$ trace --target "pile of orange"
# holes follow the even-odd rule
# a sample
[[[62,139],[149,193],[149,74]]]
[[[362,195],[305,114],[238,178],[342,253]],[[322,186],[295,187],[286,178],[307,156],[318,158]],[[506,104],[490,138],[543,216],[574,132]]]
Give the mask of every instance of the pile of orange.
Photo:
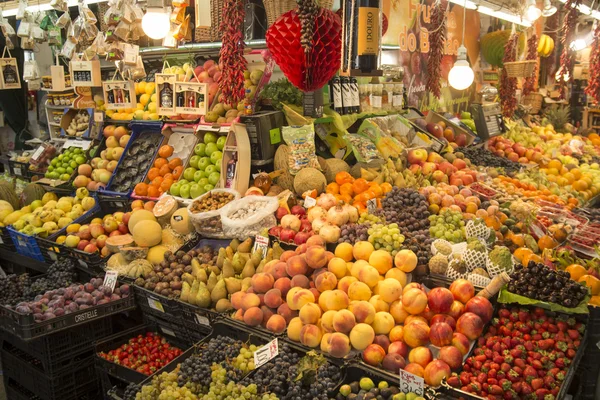
[[[536,185],[523,182],[515,178],[500,175],[493,180],[494,183],[501,186],[510,194],[517,194],[523,197],[532,198],[543,200],[567,207],[568,208],[573,208],[579,204],[578,200],[575,198],[570,198],[566,201],[560,197],[554,194],[543,184]]]
[[[600,146],[600,135],[597,134],[597,133],[593,133],[589,135],[588,134],[588,138],[594,146]]]
[[[385,182],[380,184],[374,182],[370,182],[362,178],[355,179],[347,172],[340,172],[336,174],[335,181],[327,185],[326,192],[334,195],[339,200],[352,205],[357,208],[360,213],[367,211],[367,201],[371,199],[377,199],[378,207],[381,207],[380,199],[388,192],[392,190],[391,184]]]
[[[183,164],[181,159],[177,157],[168,160],[173,154],[173,147],[169,145],[164,145],[159,148],[158,154],[151,169],[149,170],[145,181],[136,185],[134,189],[134,194],[138,196],[157,198],[163,193],[168,191],[173,183],[177,181],[183,172]]]

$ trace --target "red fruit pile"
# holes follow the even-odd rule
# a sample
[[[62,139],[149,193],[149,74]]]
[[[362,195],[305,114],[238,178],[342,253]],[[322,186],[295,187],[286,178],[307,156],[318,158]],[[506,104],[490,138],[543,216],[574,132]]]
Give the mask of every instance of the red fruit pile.
[[[498,317],[493,319],[488,332],[478,340],[477,347],[465,363],[462,372],[449,378],[448,384],[474,394],[492,399],[555,399],[559,393],[562,382],[565,378],[570,364],[576,354],[577,349],[580,345],[585,326],[573,320],[549,317],[544,310],[539,308],[531,310],[514,308],[500,308]]]
[[[128,343],[121,345],[118,349],[111,350],[107,353],[103,352],[97,354],[106,360],[126,367],[137,371],[145,375],[150,375],[163,367],[177,357],[182,354],[182,350],[171,345],[162,337],[152,332],[148,332],[144,335],[141,334],[136,337],[129,339]]]

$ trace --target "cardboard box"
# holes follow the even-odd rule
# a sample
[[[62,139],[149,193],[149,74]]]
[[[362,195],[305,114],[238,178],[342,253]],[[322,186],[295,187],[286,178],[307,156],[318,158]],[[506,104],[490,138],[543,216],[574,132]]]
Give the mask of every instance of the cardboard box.
[[[192,82],[176,82],[174,89],[175,111],[178,114],[206,115],[208,111],[208,85],[204,83]]]
[[[70,109],[66,110],[61,119],[60,125],[61,129],[61,137],[69,137],[74,139],[78,137],[79,138],[91,138],[90,134],[91,128],[93,124],[93,116],[94,108],[85,109],[89,116],[88,126],[84,133],[80,136],[72,136],[67,134],[67,130],[71,122],[79,112],[83,110]]]
[[[250,177],[251,163],[251,154],[249,137],[244,124],[234,123],[228,133],[225,146],[223,150],[223,156],[221,162],[221,176],[218,188],[226,188],[227,174],[227,167],[230,160],[237,156],[236,166],[234,175],[232,179],[232,184],[229,188],[236,190],[242,195],[247,191]]]
[[[240,118],[240,122],[245,124],[246,131],[250,142],[251,157],[252,161],[267,161],[273,159],[277,147],[281,140],[281,129],[284,123],[284,116],[282,112],[278,111],[265,111],[250,115],[245,115]]]

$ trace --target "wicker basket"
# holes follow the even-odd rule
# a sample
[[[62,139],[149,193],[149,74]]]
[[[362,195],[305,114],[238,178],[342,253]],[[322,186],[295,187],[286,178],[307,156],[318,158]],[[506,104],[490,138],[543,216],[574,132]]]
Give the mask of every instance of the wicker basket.
[[[267,18],[268,26],[271,26],[280,16],[289,11],[297,7],[297,0],[263,0],[264,5]],[[334,0],[318,0],[317,3],[322,7],[328,9],[332,9]]]
[[[221,36],[219,32],[219,28],[222,20],[222,10],[224,6],[224,0],[210,0],[211,16],[211,27],[197,27],[194,32],[194,42],[213,42],[221,40]]]
[[[539,93],[531,93],[522,98],[522,105],[530,107],[530,114],[536,114],[540,112],[542,107],[543,101],[543,95]]]
[[[508,76],[512,78],[524,78],[531,77],[534,72],[537,61],[533,60],[529,60],[525,61],[521,61],[509,62],[504,63],[504,68]]]

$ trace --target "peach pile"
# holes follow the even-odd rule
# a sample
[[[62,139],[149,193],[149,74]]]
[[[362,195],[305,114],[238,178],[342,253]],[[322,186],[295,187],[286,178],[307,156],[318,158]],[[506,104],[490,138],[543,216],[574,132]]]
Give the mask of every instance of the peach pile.
[[[481,205],[481,199],[467,187],[460,189],[458,187],[450,185],[444,183],[440,183],[435,186],[428,186],[420,189],[420,193],[427,197],[429,204],[429,211],[433,214],[438,214],[446,209],[462,212],[466,219],[474,218]]]

